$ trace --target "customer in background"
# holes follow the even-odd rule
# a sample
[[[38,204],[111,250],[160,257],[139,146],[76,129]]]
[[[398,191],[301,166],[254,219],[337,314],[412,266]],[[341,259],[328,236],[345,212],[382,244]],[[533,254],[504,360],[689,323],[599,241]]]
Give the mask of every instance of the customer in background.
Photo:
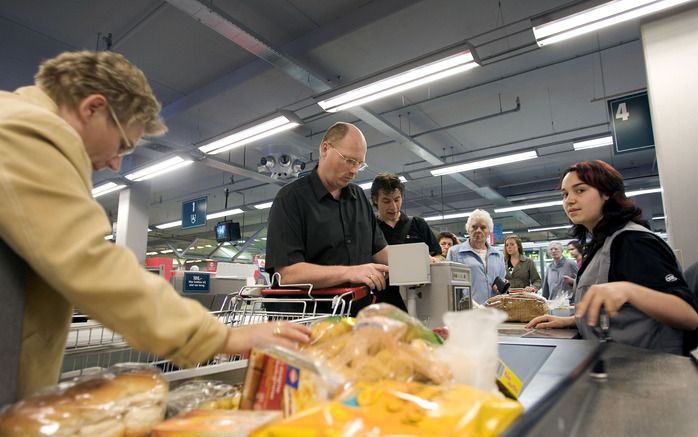
[[[449,232],[441,232],[436,237],[438,242],[441,249],[441,253],[434,257],[439,261],[445,261],[450,248],[460,243],[457,237],[453,233]]]
[[[543,316],[533,319],[526,327],[534,328],[577,327],[584,338],[596,338],[595,328],[604,311],[609,317],[609,334],[613,340],[638,347],[679,354],[686,348],[684,333],[698,329],[698,305],[695,294],[689,289],[671,248],[660,238],[648,229],[647,223],[642,219],[642,212],[626,195],[622,176],[618,171],[603,161],[582,161],[565,170],[561,184],[564,211],[574,225],[573,232],[578,241],[587,241],[585,262],[575,285],[576,316],[567,317]]]
[[[231,328],[222,324],[197,302],[180,296],[167,281],[146,271],[129,249],[106,241],[104,237],[113,231],[101,205],[92,198],[91,172],[107,168],[118,172],[124,155],[130,153],[142,136],[161,135],[166,129],[159,117],[160,106],[142,72],[118,53],[82,51],[61,54],[42,63],[35,77],[35,85],[0,93],[0,203],[4,208],[0,218],[0,255],[19,267],[9,271],[7,262],[0,262],[0,298],[11,317],[1,317],[3,351],[17,350],[19,354],[0,353],[0,373],[4,379],[0,387],[0,404],[24,397],[58,381],[74,304],[87,314],[123,336],[130,346],[172,360],[179,366],[190,366],[206,361],[218,353],[237,354],[259,345],[278,344],[290,347],[309,340],[309,329],[290,323],[268,324]]]
[[[582,251],[582,247],[579,241],[575,240],[570,240],[567,246],[569,253],[576,262],[578,269],[581,269],[582,262],[583,258]]]
[[[404,184],[397,175],[390,173],[381,173],[375,177],[371,187],[371,201],[378,211],[378,224],[388,244],[392,245],[412,243],[426,243],[431,257],[438,255],[441,251],[438,241],[426,221],[419,217],[410,217],[401,209],[405,188]],[[399,287],[389,285],[387,289],[377,295],[376,303],[389,303],[406,311],[406,306],[399,292]],[[434,257],[431,262],[439,262]]]
[[[352,124],[339,122],[331,126],[322,138],[319,148],[319,162],[310,174],[286,185],[277,194],[269,212],[265,269],[271,274],[275,272],[281,273],[282,283],[310,283],[319,288],[348,284],[364,284],[378,291],[385,289],[388,269],[387,243],[379,227],[371,205],[361,188],[351,182],[359,172],[367,166],[365,162],[367,144],[362,132]]]
[[[535,293],[541,286],[541,279],[532,259],[526,258],[523,252],[523,244],[521,238],[516,235],[508,235],[505,239],[504,245],[505,247],[505,260],[507,272],[506,277],[510,284],[511,289],[522,289],[527,292],[531,292]]]
[[[494,296],[497,292],[493,285],[496,278],[504,278],[506,274],[504,259],[500,251],[489,244],[490,233],[493,228],[493,222],[489,213],[476,208],[468,218],[466,225],[466,230],[469,236],[469,240],[450,249],[447,256],[447,260],[462,263],[470,268],[473,299],[479,304],[483,304],[488,298]]]
[[[576,262],[563,256],[561,243],[557,242],[551,242],[548,247],[548,253],[553,260],[548,267],[545,277],[544,285],[542,291],[543,297],[550,299],[557,297],[562,292],[567,293],[571,295],[572,288],[577,275],[578,269]]]

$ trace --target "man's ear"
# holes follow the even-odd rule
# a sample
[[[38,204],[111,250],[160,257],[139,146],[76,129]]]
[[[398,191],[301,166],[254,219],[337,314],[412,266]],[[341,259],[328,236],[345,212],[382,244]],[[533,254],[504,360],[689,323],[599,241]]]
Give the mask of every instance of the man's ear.
[[[100,111],[107,108],[108,103],[105,97],[99,94],[92,94],[82,99],[78,104],[77,111],[78,116],[82,122],[86,122],[90,120],[96,114]]]

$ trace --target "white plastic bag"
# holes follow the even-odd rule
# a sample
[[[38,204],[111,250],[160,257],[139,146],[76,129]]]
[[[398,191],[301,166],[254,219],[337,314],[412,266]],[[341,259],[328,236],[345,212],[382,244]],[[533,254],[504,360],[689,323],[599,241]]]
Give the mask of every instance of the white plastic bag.
[[[444,313],[443,319],[449,330],[449,337],[443,346],[436,351],[438,359],[448,364],[457,383],[465,384],[491,392],[496,392],[496,373],[498,361],[498,325],[508,318],[505,312],[488,308],[465,311]]]

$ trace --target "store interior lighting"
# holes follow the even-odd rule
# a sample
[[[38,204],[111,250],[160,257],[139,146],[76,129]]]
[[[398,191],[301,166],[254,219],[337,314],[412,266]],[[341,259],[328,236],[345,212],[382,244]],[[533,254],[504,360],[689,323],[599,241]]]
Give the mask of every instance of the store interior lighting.
[[[483,168],[490,167],[523,161],[538,158],[537,152],[535,151],[530,151],[508,155],[487,159],[439,168],[431,171],[432,176],[439,176]]]
[[[106,194],[120,190],[127,186],[124,184],[119,184],[112,182],[108,182],[98,186],[92,189],[92,194],[93,198],[97,198]]]
[[[657,193],[661,193],[662,192],[662,188],[652,188],[648,189],[644,189],[631,191],[627,191],[626,193],[626,197],[632,197],[641,195]]]
[[[539,47],[559,42],[604,28],[619,23],[644,16],[694,0],[612,0],[552,21],[538,23],[534,21],[533,32]]]
[[[575,151],[583,150],[588,149],[606,146],[612,145],[614,144],[612,136],[607,136],[573,143],[573,147]]]
[[[572,227],[572,225],[562,225],[560,226],[542,227],[538,228],[534,228],[528,229],[528,232],[538,232],[556,230],[568,229]]]
[[[272,206],[273,202],[265,202],[267,203],[262,203],[254,205],[252,206],[256,209],[261,210],[270,208]]]
[[[242,209],[238,208],[232,208],[234,209],[230,209],[213,213],[209,214],[207,214],[207,220],[209,220],[227,216],[231,216],[240,214],[244,212]]]
[[[175,170],[193,163],[192,159],[186,159],[176,155],[175,157],[150,165],[142,169],[126,174],[125,177],[130,180],[136,182],[150,179],[155,177]]]
[[[543,202],[532,204],[528,204],[494,209],[494,213],[502,213],[516,211],[520,211],[529,209],[542,208],[554,206],[562,206],[562,200],[558,200],[556,201]]]
[[[463,218],[467,217],[473,213],[471,212],[467,212],[463,213],[456,213],[444,215],[440,215],[427,217],[422,218],[426,221],[431,221],[446,220],[458,218]]]
[[[363,183],[357,185],[363,190],[367,190],[370,189],[373,183],[373,181],[370,181]],[[407,183],[408,180],[403,176],[399,176],[399,180],[404,183]]]
[[[284,110],[281,114],[275,114],[273,118],[258,122],[251,126],[242,128],[224,137],[211,142],[199,147],[200,152],[211,154],[218,154],[256,141],[293,128],[301,124],[301,120],[292,113]]]
[[[352,90],[336,93],[331,93],[329,97],[320,96],[317,104],[324,110],[328,112],[336,112],[364,104],[451,76],[479,66],[470,50],[461,50],[456,53],[431,62],[425,60],[424,64],[413,67],[402,72],[378,79],[374,78],[366,84],[358,83]]]

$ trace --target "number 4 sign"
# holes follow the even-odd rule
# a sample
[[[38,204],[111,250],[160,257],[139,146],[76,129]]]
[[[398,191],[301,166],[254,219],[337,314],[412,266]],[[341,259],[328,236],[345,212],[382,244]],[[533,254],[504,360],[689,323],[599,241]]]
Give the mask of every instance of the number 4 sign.
[[[639,93],[608,101],[616,153],[621,153],[654,147],[654,141],[648,99],[646,92]]]

